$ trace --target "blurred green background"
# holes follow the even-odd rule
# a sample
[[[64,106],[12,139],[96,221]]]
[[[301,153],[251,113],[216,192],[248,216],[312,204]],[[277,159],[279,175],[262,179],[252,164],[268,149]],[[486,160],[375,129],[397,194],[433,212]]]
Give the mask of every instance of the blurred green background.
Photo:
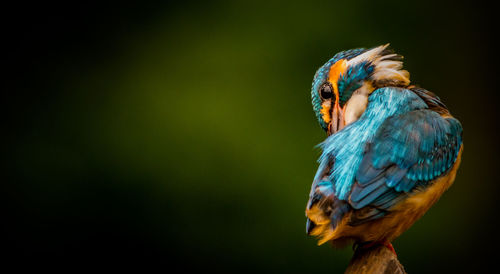
[[[405,68],[410,71],[413,82],[438,94],[463,125],[465,145],[463,160],[455,184],[429,212],[394,243],[400,260],[410,273],[473,270],[488,256],[486,236],[495,231],[492,221],[498,188],[496,172],[498,143],[495,87],[490,57],[493,32],[486,7],[472,3],[422,1],[414,2],[388,1],[310,2],[290,1],[204,2],[123,4],[83,3],[66,6],[53,4],[21,5],[5,9],[13,18],[7,22],[7,83],[12,85],[5,100],[6,138],[8,220],[4,224],[10,257],[21,265],[84,267],[104,263],[112,266],[163,265],[165,270],[214,269],[224,272],[342,273],[348,263],[353,250],[335,250],[326,245],[318,247],[314,238],[306,236],[304,211],[319,152],[314,146],[325,138],[311,109],[310,87],[314,71],[338,51],[358,47],[371,47],[389,42],[396,51],[405,56]]]

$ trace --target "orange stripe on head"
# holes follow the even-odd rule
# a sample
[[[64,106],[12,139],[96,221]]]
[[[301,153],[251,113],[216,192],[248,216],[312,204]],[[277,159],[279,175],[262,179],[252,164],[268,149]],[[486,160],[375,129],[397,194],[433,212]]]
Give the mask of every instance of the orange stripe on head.
[[[347,67],[347,60],[345,59],[341,59],[334,64],[330,67],[328,81],[331,83],[334,90],[334,93],[336,97],[335,103],[337,106],[338,102],[339,94],[337,83],[337,81],[340,75],[345,72],[345,71]]]

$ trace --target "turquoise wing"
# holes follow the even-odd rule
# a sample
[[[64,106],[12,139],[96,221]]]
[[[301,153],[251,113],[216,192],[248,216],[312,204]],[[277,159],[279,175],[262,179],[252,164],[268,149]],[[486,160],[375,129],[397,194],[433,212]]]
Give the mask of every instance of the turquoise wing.
[[[360,209],[369,206],[372,210],[351,221],[355,224],[375,219],[384,216],[391,207],[403,199],[414,189],[420,187],[426,187],[431,181],[444,174],[452,167],[456,160],[462,143],[462,127],[459,121],[452,117],[444,118],[436,112],[428,109],[420,109],[389,117],[381,126],[371,141],[367,143],[364,154],[356,174],[356,182],[352,188],[349,199],[349,204],[355,209]]]

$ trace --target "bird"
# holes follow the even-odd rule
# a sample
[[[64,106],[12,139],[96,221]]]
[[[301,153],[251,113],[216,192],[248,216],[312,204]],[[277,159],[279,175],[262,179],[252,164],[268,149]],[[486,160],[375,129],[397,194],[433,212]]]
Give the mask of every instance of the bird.
[[[460,163],[463,148],[461,123],[453,116],[439,97],[432,92],[411,83],[409,72],[403,69],[403,58],[387,45],[347,50],[338,53],[317,70],[312,83],[311,94],[313,110],[320,125],[327,134],[326,139],[317,146],[322,150],[318,162],[319,166],[313,180],[306,208],[306,233],[318,237],[318,246],[329,241],[335,248],[353,244],[353,248],[384,245],[396,254],[392,242],[421,218],[453,183]]]

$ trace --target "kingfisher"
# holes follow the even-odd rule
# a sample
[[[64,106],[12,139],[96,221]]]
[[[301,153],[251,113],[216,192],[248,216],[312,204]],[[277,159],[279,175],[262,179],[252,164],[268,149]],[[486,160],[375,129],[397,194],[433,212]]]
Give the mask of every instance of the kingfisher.
[[[462,150],[462,126],[437,95],[423,88],[410,84],[409,72],[403,69],[403,56],[396,54],[387,44],[378,47],[353,49],[338,53],[317,70],[312,83],[312,106],[320,125],[327,134],[327,138],[318,146],[323,150],[318,160],[319,166],[313,181],[306,208],[306,233],[319,237],[318,246],[328,241],[338,248],[351,243],[358,247],[382,244],[395,252],[391,242],[414,224],[440,197],[453,183],[460,163]]]

